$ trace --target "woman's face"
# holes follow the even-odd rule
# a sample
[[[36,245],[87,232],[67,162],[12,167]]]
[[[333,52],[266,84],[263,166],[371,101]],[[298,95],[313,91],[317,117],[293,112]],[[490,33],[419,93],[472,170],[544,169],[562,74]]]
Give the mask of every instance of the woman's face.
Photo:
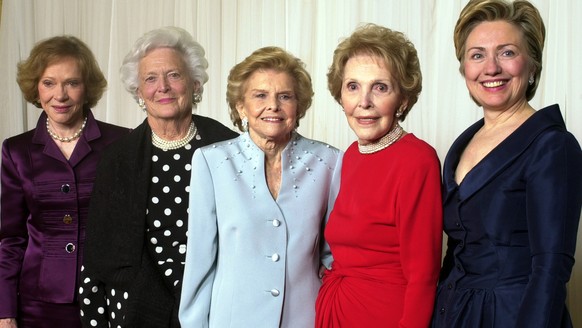
[[[137,92],[139,97],[144,99],[148,116],[154,119],[167,120],[172,120],[181,119],[191,115],[192,109],[192,94],[199,86],[197,82],[191,81],[186,64],[179,53],[175,50],[170,48],[158,48],[150,51],[139,61],[139,84]]]
[[[466,49],[464,61],[465,79],[469,91],[473,98],[486,109],[499,110],[505,110],[526,101],[526,93],[529,77],[534,73],[529,69],[527,51],[523,39],[523,33],[514,25],[504,21],[482,22],[474,28],[466,40]]]
[[[259,145],[269,142],[273,142],[279,144],[285,144],[289,141],[291,134],[295,127],[297,112],[297,99],[295,93],[295,86],[294,79],[287,73],[268,69],[255,71],[248,79],[244,85],[245,89],[243,100],[237,104],[237,109],[241,118],[248,118],[248,128],[252,139]]]
[[[52,123],[67,126],[74,126],[83,120],[83,106],[85,102],[85,87],[81,71],[78,64],[77,60],[71,57],[67,57],[52,63],[47,66],[39,79],[38,86],[39,102]]]
[[[401,96],[398,85],[380,57],[362,54],[354,56],[347,61],[344,70],[344,78],[342,82],[341,97],[341,103],[350,127],[355,133],[360,144],[368,144],[376,141],[388,133],[397,122],[395,115],[399,108],[405,109],[406,103]]]

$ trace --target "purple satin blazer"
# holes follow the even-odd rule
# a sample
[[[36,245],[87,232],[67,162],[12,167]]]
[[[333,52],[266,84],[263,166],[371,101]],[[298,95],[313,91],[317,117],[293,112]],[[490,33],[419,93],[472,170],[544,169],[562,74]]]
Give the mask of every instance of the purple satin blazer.
[[[42,113],[35,129],[5,140],[2,147],[0,227],[0,318],[17,316],[17,297],[55,303],[70,303],[76,300],[79,275],[82,259],[87,213],[98,162],[104,148],[120,137],[128,133],[129,129],[97,121],[89,110],[87,124],[69,160],[65,158],[46,131],[46,113]]]

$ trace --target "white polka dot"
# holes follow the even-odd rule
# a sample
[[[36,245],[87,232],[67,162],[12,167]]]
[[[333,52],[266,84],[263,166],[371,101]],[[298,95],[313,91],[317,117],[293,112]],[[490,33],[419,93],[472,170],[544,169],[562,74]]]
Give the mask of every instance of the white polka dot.
[[[162,189],[164,193],[168,193],[170,190],[171,189],[167,186],[166,186]]]
[[[93,286],[91,290],[93,293],[97,293],[99,290],[100,289],[96,286]]]
[[[170,276],[172,273],[172,269],[168,269],[165,271],[165,275],[167,276]]]
[[[172,247],[176,247],[179,243],[178,241],[174,241],[172,244]]]
[[[152,182],[154,183],[158,183],[159,181],[159,177],[155,176],[152,177]]]
[[[174,282],[174,286],[177,286],[179,284],[179,280],[177,280]]]
[[[192,146],[190,144],[186,144],[185,147],[186,150],[188,150],[192,148]],[[197,137],[197,140],[199,140],[199,137]]]
[[[163,165],[162,170],[166,172],[169,171],[170,168],[169,165]]]
[[[172,157],[176,160],[179,160],[180,158],[180,154],[176,154]]]
[[[84,289],[82,288],[84,287],[80,287],[79,290],[79,294],[83,294]]]
[[[104,314],[105,312],[104,308],[102,307],[98,307],[97,312],[100,314]]]
[[[183,226],[183,221],[181,220],[177,220],[176,222],[176,226],[181,227]]]
[[[123,298],[127,300],[128,298],[128,294],[126,291],[123,296]]]
[[[185,167],[186,171],[190,171],[191,169],[191,164],[187,164]]]
[[[161,226],[161,222],[158,220],[154,220],[153,225],[154,223],[154,226],[159,228]]]
[[[120,302],[118,302],[117,305],[117,309],[120,310],[121,310],[122,306]]]
[[[169,258],[165,261],[168,263],[172,263],[175,261],[171,258]]]
[[[163,247],[156,247],[155,249],[156,253],[161,253],[163,251]]]
[[[171,235],[171,231],[169,230],[165,230],[164,232],[164,236],[168,237],[169,236]]]
[[[152,197],[152,203],[157,204],[159,203],[159,198],[155,197]]]
[[[188,186],[190,185],[186,186],[185,190],[188,194],[190,191],[190,186]]]
[[[115,289],[111,289],[111,296],[115,296],[116,292]]]
[[[110,300],[108,297],[106,300],[107,306],[111,305],[110,304]]]
[[[158,265],[161,266],[166,263],[164,262],[166,261],[158,261]]]
[[[84,265],[82,265],[81,268],[81,272],[83,272],[85,268],[84,269]]]
[[[83,301],[85,305],[90,305],[91,303],[92,302],[88,299],[86,297]]]
[[[182,179],[181,178],[179,175],[175,175],[174,177],[174,181],[177,182],[178,182]]]
[[[112,319],[115,319],[116,315],[115,312],[111,311],[110,315]]]
[[[90,321],[91,326],[96,327],[97,325],[97,321],[93,319],[93,320]]]
[[[153,236],[150,240],[151,244],[156,245],[158,242],[156,238],[154,237]]]
[[[81,317],[84,317],[84,311],[82,310],[80,310],[80,313]]]
[[[180,204],[182,201],[181,197],[176,197],[175,199],[175,203],[178,204]]]
[[[186,245],[180,245],[179,248],[179,253],[181,254],[185,254],[186,252]]]
[[[157,162],[159,158],[158,157],[157,155],[153,155],[152,157],[152,161],[155,162]]]
[[[85,278],[83,282],[86,284],[88,284],[91,280],[91,279],[87,277],[88,278]]]
[[[168,216],[171,215],[172,212],[171,209],[167,208],[164,210],[164,214]]]

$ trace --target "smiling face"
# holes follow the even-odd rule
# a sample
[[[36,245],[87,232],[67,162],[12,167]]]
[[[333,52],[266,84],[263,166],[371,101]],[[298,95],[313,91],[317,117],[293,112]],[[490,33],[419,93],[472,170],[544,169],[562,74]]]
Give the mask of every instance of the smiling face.
[[[406,108],[406,101],[403,100],[396,82],[380,57],[361,54],[354,56],[347,61],[344,70],[344,76],[341,89],[341,103],[349,125],[356,135],[360,144],[368,144],[376,141],[388,133],[397,122],[395,115],[398,110]]]
[[[199,83],[192,83],[185,63],[181,56],[176,50],[169,48],[158,48],[150,51],[139,61],[139,84],[137,92],[139,97],[144,99],[148,117],[159,120],[179,120],[191,115],[192,107],[192,95]]]
[[[526,102],[526,93],[529,77],[534,73],[529,69],[527,51],[523,41],[523,33],[514,25],[504,21],[482,22],[474,28],[469,35],[466,42],[466,51],[464,61],[465,82],[471,95],[486,110],[504,110],[521,105]]]
[[[38,85],[39,101],[41,106],[48,116],[52,124],[56,126],[60,125],[64,128],[77,126],[83,119],[83,107],[85,100],[85,88],[82,75],[77,61],[73,58],[65,58],[48,65],[39,80]]]
[[[273,143],[279,145],[286,145],[290,139],[291,133],[294,130],[297,116],[297,101],[295,93],[295,84],[293,78],[287,73],[268,69],[255,71],[248,79],[245,84],[245,90],[243,100],[238,103],[236,107],[241,118],[247,118],[248,122],[248,129],[251,137],[255,143],[261,147],[267,143]]]

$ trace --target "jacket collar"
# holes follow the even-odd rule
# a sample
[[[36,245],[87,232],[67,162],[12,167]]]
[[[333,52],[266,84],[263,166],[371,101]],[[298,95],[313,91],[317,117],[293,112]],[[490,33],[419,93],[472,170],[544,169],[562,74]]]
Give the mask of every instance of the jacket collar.
[[[86,156],[90,154],[92,150],[89,142],[101,138],[101,132],[91,110],[86,110],[87,122],[85,128],[82,133],[69,160],[65,158],[56,144],[48,133],[46,127],[47,114],[43,111],[38,119],[32,140],[33,144],[43,145],[44,147],[43,153],[48,156],[65,163],[69,163],[73,167],[83,160]]]
[[[497,176],[523,154],[539,135],[544,131],[550,128],[566,129],[558,104],[540,110],[535,113],[480,161],[465,177],[461,184],[457,185],[455,178],[455,171],[463,151],[473,136],[484,124],[484,119],[479,120],[462,133],[453,144],[447,155],[443,168],[445,197],[444,201],[447,202],[456,188],[459,188],[459,195],[460,201],[466,200]]]

